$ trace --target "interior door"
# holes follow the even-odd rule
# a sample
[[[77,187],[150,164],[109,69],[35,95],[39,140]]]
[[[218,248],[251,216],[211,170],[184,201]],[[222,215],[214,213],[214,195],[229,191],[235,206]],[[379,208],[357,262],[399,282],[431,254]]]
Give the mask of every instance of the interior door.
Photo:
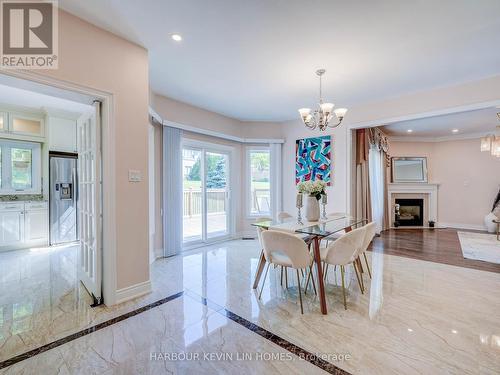
[[[102,243],[101,230],[102,226],[101,201],[101,156],[100,151],[101,147],[100,132],[100,102],[94,102],[95,112],[87,117],[79,119],[77,123],[78,165],[78,194],[77,203],[79,219],[79,230],[80,246],[78,260],[78,270],[80,280],[93,297],[95,305],[102,303]]]

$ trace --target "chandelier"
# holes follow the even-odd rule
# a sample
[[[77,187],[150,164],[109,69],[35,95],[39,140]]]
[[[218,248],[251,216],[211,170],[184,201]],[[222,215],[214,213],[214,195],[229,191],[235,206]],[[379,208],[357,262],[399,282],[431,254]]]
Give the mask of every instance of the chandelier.
[[[481,138],[481,151],[484,152],[490,152],[492,156],[499,157],[500,159],[500,125],[497,125],[496,130],[496,134],[490,134],[486,136]],[[497,116],[500,121],[500,111],[497,115]]]
[[[319,76],[319,107],[320,108],[311,113],[311,108],[302,108],[298,110],[304,124],[309,128],[313,130],[317,128],[321,131],[325,131],[329,127],[334,128],[340,125],[347,111],[347,108],[340,108],[333,110],[334,104],[332,103],[324,103],[322,97],[322,77],[326,71],[325,69],[320,69],[316,71],[316,75]],[[335,117],[335,123],[329,122]]]

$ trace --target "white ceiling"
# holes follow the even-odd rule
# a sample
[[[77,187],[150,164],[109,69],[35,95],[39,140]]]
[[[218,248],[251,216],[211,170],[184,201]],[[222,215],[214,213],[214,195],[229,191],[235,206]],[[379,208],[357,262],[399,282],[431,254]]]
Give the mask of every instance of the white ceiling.
[[[76,116],[90,111],[94,108],[88,105],[69,100],[64,99],[57,97],[39,93],[34,91],[22,89],[6,85],[0,83],[0,104],[25,107],[38,110],[51,109],[56,109]]]
[[[263,120],[278,121],[298,118],[297,108],[316,105],[317,97],[317,81],[314,71],[321,66],[327,69],[324,97],[338,105],[351,107],[357,104],[403,94],[482,78],[500,73],[500,0],[428,0],[412,1],[390,0],[366,1],[320,0],[311,1],[299,0],[153,0],[145,1],[123,0],[59,0],[60,7],[86,20],[143,46],[149,50],[151,87],[157,93],[242,120]],[[182,34],[184,40],[179,44],[168,37],[175,32]]]
[[[496,127],[500,122],[497,117],[497,112],[500,112],[500,108],[487,108],[485,109],[477,110],[430,117],[413,120],[399,122],[388,125],[382,127],[387,134],[393,136],[403,136],[408,138],[408,140],[425,137],[426,138],[455,137],[459,138],[464,135],[487,133],[493,133]],[[454,128],[459,130],[455,133],[451,132]],[[408,133],[409,128],[412,132]]]

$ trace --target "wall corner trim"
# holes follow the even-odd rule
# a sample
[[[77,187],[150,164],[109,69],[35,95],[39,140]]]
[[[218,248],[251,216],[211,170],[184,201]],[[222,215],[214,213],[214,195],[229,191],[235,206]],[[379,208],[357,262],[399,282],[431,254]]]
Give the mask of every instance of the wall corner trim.
[[[151,292],[152,288],[151,281],[147,279],[147,281],[136,284],[120,289],[116,290],[116,300],[115,304],[120,304],[132,299],[142,296]]]

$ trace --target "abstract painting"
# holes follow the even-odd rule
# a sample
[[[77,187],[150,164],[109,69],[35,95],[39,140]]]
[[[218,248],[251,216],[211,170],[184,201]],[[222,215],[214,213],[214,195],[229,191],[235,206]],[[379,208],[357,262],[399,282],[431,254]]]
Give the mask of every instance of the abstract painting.
[[[324,180],[329,186],[331,183],[331,136],[323,136],[319,137],[300,139],[296,141],[296,184],[303,181],[307,181]]]

